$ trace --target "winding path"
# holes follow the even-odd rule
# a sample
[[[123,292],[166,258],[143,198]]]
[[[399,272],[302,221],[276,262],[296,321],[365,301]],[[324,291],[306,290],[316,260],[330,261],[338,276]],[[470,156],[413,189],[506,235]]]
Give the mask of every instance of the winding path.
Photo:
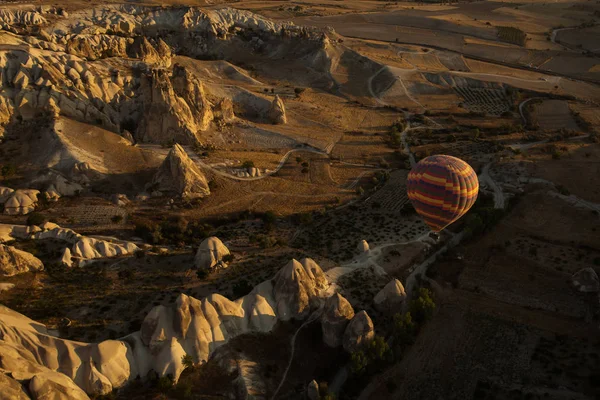
[[[480,182],[484,182],[493,192],[494,196],[494,207],[497,209],[504,209],[505,205],[504,195],[502,190],[491,177],[488,173],[492,163],[491,162],[486,164],[483,168],[481,173],[478,178]]]
[[[296,331],[292,337],[290,341],[291,351],[290,358],[285,371],[280,382],[271,399],[275,400],[279,392],[286,380],[294,358],[295,348],[295,343],[297,336],[302,329],[309,324],[313,322],[320,317],[323,311],[324,303],[325,302],[321,302],[319,308],[312,313],[307,319]]]

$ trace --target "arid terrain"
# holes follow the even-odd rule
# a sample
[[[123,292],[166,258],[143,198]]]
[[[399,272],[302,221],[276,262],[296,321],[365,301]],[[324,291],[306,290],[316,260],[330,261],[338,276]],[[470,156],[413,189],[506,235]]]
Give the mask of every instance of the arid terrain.
[[[299,1],[0,1],[0,399],[14,399],[597,399],[600,395],[600,5],[595,1],[475,1],[471,2]],[[479,199],[467,214],[435,237],[414,209],[407,194],[407,175],[421,159],[440,154],[458,157],[473,167],[479,179]]]

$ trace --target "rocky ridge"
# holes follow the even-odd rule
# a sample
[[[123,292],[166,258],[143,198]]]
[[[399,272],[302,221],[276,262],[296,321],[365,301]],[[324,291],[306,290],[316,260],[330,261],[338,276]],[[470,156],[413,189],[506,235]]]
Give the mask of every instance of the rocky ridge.
[[[277,274],[277,279],[265,281],[257,286],[247,295],[239,299],[232,301],[216,293],[200,300],[181,294],[171,307],[160,305],[153,308],[143,321],[141,329],[119,340],[109,340],[96,344],[80,343],[51,336],[44,326],[0,305],[0,335],[4,338],[0,343],[0,368],[18,382],[35,381],[36,390],[45,385],[63,388],[56,392],[58,398],[88,398],[81,390],[91,394],[106,394],[139,376],[143,378],[153,371],[160,376],[171,375],[176,381],[184,368],[182,357],[187,354],[196,362],[205,362],[214,351],[233,337],[246,332],[269,332],[277,321],[290,315],[278,315],[278,309],[287,310],[298,309],[297,299],[306,297],[306,302],[317,306],[325,294],[324,290],[328,284],[321,269],[313,260],[303,258],[300,262],[293,260]]]

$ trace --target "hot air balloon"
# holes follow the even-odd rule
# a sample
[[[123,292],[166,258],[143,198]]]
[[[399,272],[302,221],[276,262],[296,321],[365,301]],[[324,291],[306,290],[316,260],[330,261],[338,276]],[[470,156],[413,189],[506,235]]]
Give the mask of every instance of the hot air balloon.
[[[408,175],[407,184],[408,196],[417,212],[434,233],[438,233],[446,227],[457,220],[467,212],[476,201],[479,189],[479,183],[475,171],[463,160],[447,155],[433,155],[425,158],[415,165]]]

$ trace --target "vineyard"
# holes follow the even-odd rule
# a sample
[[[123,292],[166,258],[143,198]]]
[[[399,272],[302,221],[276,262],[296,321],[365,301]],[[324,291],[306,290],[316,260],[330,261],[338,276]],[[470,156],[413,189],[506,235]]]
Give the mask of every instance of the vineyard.
[[[455,86],[454,89],[464,100],[464,106],[472,112],[483,113],[491,115],[500,115],[510,109],[511,104],[504,88],[499,87],[493,88],[485,87]]]
[[[407,175],[406,171],[394,171],[390,176],[388,183],[382,188],[373,194],[365,203],[369,205],[377,204],[384,210],[392,212],[398,212],[409,202],[405,184]]]
[[[526,33],[521,30],[517,28],[511,27],[501,26],[497,28],[498,36],[502,41],[514,44],[521,46],[525,46],[525,43],[527,39]]]

